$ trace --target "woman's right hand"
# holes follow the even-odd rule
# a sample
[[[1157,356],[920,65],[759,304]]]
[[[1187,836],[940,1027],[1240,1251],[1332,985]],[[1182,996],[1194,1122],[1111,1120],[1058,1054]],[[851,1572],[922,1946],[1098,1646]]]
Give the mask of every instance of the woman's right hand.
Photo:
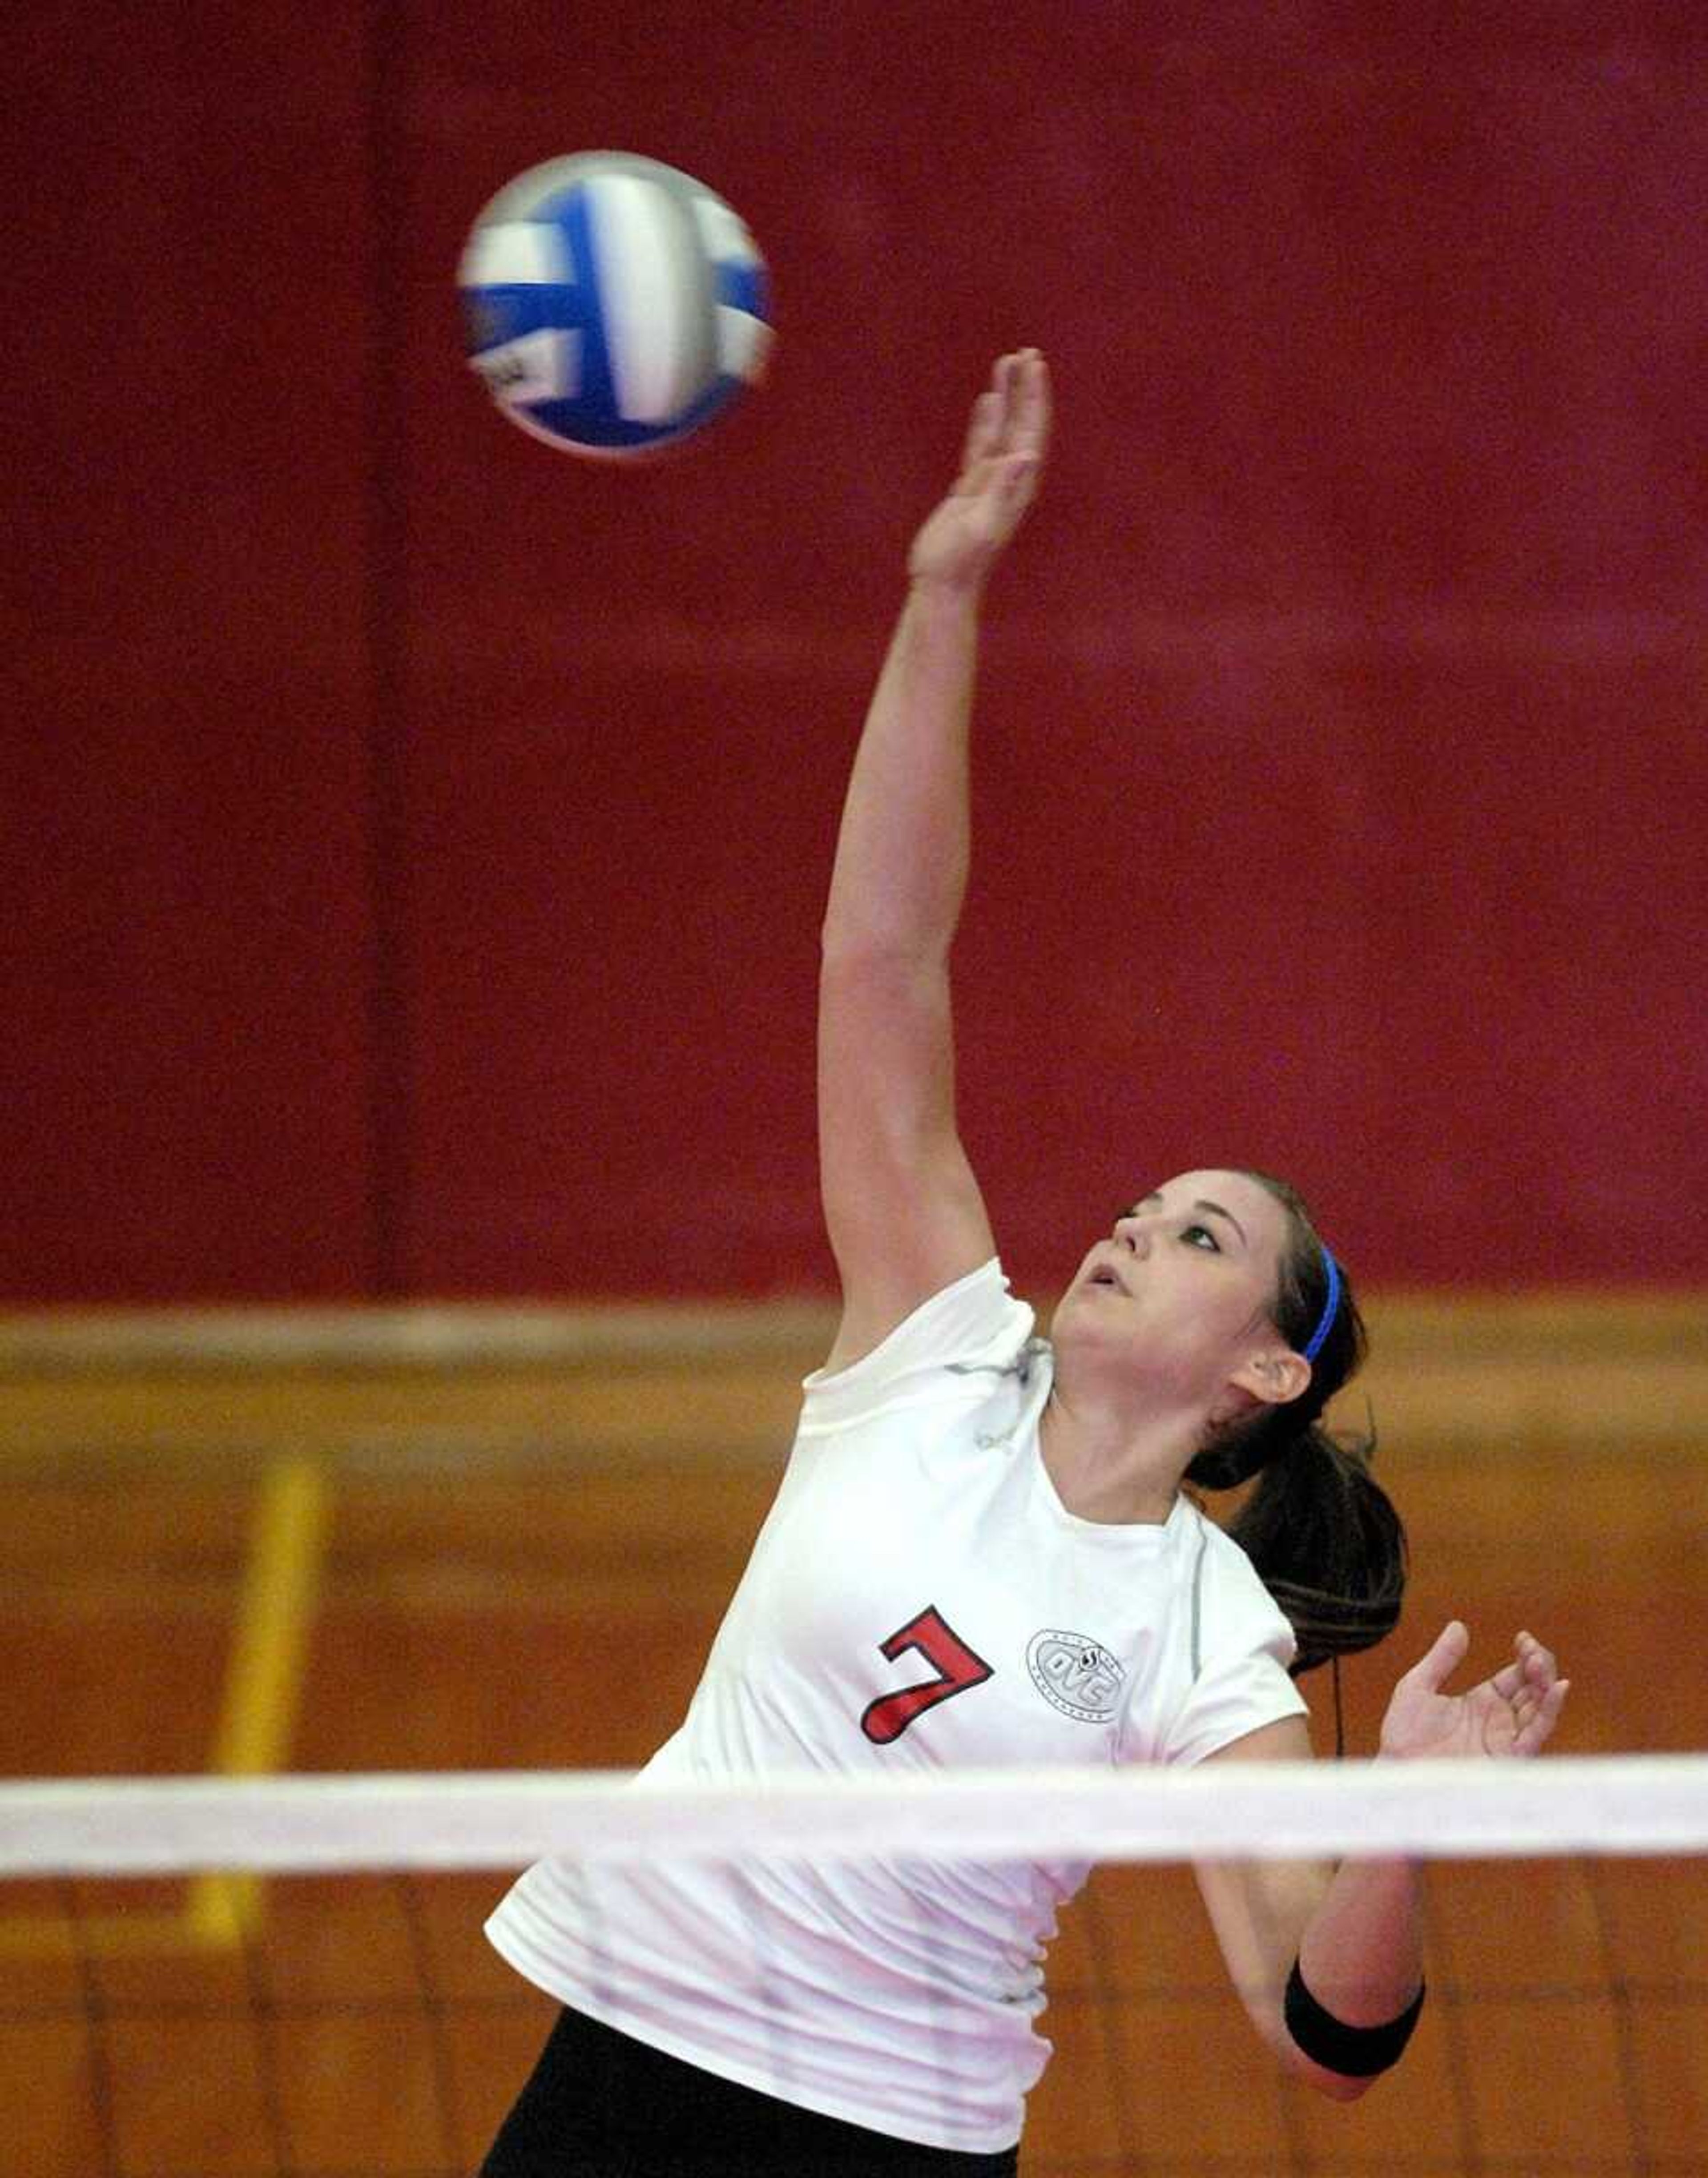
[[[1050,421],[1050,388],[1047,365],[1038,351],[1029,349],[1002,356],[994,365],[990,386],[975,402],[960,473],[948,495],[920,528],[910,552],[909,573],[911,583],[976,593],[1017,528],[1034,495],[1048,446]]]

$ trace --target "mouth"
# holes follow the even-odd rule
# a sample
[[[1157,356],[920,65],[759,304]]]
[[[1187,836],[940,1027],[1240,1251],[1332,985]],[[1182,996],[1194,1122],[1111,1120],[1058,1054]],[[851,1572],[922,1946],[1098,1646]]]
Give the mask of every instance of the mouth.
[[[1128,1288],[1107,1260],[1100,1260],[1083,1283],[1092,1287],[1112,1290],[1125,1295],[1128,1294]]]

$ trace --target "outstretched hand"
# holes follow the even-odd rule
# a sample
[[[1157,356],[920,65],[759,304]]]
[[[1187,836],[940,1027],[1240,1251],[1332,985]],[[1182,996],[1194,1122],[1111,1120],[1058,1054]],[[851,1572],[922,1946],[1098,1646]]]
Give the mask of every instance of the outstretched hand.
[[[1469,1651],[1470,1635],[1462,1622],[1448,1624],[1428,1653],[1398,1682],[1383,1721],[1380,1748],[1384,1756],[1404,1759],[1535,1755],[1552,1734],[1569,1684],[1559,1677],[1554,1655],[1526,1632],[1516,1636],[1513,1660],[1492,1677],[1462,1695],[1448,1695],[1442,1687]]]
[[[922,527],[911,547],[908,571],[911,579],[976,591],[1013,534],[1033,498],[1048,446],[1050,420],[1048,369],[1038,351],[1027,349],[999,358],[989,386],[975,403],[959,474],[950,492]]]

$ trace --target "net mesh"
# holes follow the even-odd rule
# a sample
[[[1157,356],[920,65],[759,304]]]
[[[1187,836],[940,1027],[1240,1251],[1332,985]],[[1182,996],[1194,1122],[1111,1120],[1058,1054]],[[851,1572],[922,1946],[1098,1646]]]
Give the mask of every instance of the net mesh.
[[[548,2031],[554,2007],[497,1959],[481,1929],[507,1878],[551,1834],[610,1854],[727,1851],[731,1820],[792,1843],[820,1830],[835,1856],[854,1856],[873,1803],[857,1792],[669,1805],[651,1837],[612,1830],[613,1777],[278,1780],[258,1786],[100,1785],[0,1788],[0,2083],[18,2178],[446,2178],[474,2170]],[[1404,2063],[1356,2106],[1330,2104],[1284,2076],[1251,2031],[1213,1945],[1188,1869],[1171,1858],[1161,1824],[1221,1805],[1224,1836],[1245,1825],[1253,1852],[1306,1826],[1340,1842],[1370,1809],[1363,1765],[1311,1771],[1295,1805],[1291,1772],[1256,1778],[1233,1809],[1204,1772],[1085,1799],[1073,1820],[1106,1834],[1100,1869],[1067,1913],[1050,1958],[1047,2031],[1057,2054],[1030,2102],[1022,2169],[1032,2178],[1177,2173],[1656,2174],[1708,2178],[1707,1759],[1503,1765],[1482,1814],[1448,1820],[1466,1779],[1437,1770],[1391,1771],[1383,1818],[1399,1834],[1435,1823],[1453,1852],[1427,1863],[1429,2006]],[[988,1798],[1005,1847],[1030,1826],[1040,1857],[1060,1851],[1062,1809],[1041,1776],[1031,1794],[972,1779],[952,1788],[961,1816]],[[937,1823],[929,1787],[885,1819],[887,1843]],[[1588,1803],[1609,1826],[1610,1851],[1549,1850],[1585,1831]],[[90,1874],[101,1850],[183,1874]],[[1516,1820],[1492,1850],[1465,1850],[1476,1824]],[[189,1868],[217,1839],[216,1869]]]

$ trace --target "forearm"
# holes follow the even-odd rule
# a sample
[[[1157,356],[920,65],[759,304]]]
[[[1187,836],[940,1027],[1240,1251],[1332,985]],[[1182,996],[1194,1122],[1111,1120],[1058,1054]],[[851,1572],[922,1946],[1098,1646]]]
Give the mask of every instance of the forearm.
[[[899,619],[869,708],[846,796],[823,934],[825,954],[873,950],[916,957],[946,956],[961,912],[969,864],[970,723],[975,686],[979,605],[977,587],[915,582]]]
[[[1421,1887],[1415,1863],[1406,1860],[1348,1861],[1341,1864],[1304,1931],[1299,1954],[1300,1973],[1307,1989],[1323,2008],[1349,2027],[1382,2026],[1406,2010],[1421,1983]]]

